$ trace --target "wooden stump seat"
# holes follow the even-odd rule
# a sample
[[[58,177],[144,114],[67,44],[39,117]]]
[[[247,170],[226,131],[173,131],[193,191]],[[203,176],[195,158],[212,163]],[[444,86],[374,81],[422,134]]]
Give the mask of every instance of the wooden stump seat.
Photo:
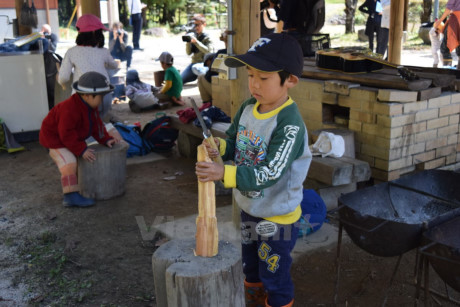
[[[175,239],[164,244],[155,251],[152,257],[152,264],[157,306],[192,307],[198,306],[241,307],[245,306],[243,280],[244,282],[240,252],[235,246],[228,242],[220,241],[218,247],[219,253],[213,257],[202,257],[194,255],[195,241],[194,237],[186,239]]]
[[[89,148],[95,149],[96,161],[89,162],[80,157],[78,159],[78,180],[82,195],[86,197],[93,198],[97,200],[107,200],[122,195],[125,191],[126,165],[126,153],[129,145],[122,141],[121,143],[115,144],[112,148],[99,144],[90,145]]]

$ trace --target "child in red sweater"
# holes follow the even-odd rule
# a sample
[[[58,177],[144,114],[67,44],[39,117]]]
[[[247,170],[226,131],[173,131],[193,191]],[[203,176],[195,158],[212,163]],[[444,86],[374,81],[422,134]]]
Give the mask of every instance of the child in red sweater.
[[[110,147],[119,141],[109,135],[99,115],[98,107],[102,102],[104,95],[112,91],[114,87],[110,84],[105,76],[96,72],[87,72],[81,76],[77,82],[74,82],[73,87],[76,92],[68,99],[53,107],[43,121],[40,132],[39,138],[40,144],[49,149],[49,154],[58,167],[61,174],[61,183],[64,195],[63,205],[68,206],[85,207],[95,205],[94,199],[83,197],[79,192],[79,187],[77,177],[77,157],[81,157],[88,161],[95,161],[96,157],[93,149],[88,148],[85,141],[88,137],[92,136],[100,143]]]

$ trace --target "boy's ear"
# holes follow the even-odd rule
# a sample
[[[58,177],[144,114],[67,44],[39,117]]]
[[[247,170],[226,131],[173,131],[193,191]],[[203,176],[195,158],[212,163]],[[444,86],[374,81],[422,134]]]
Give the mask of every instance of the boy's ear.
[[[285,82],[288,88],[291,88],[295,86],[299,82],[299,78],[296,76],[292,74],[290,74],[288,78],[287,78]]]

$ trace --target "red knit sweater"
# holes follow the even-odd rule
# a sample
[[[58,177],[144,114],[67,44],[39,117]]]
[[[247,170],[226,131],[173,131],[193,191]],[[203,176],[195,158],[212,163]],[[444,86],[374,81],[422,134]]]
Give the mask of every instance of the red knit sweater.
[[[47,148],[55,149],[64,147],[68,149],[77,156],[81,156],[85,151],[87,147],[85,139],[92,136],[100,143],[105,145],[111,138],[107,132],[99,116],[98,110],[92,108],[81,98],[79,94],[73,94],[70,98],[53,107],[43,121],[40,132],[39,137],[40,144]]]

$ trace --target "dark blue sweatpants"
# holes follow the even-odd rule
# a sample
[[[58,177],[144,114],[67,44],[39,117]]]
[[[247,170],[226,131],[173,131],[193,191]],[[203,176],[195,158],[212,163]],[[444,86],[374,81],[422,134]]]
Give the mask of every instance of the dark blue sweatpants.
[[[286,305],[290,303],[294,297],[294,288],[290,273],[292,259],[290,254],[295,245],[298,234],[298,227],[294,224],[282,225],[252,216],[241,210],[242,253],[243,271],[246,277],[246,281],[251,283],[262,282],[264,287],[268,294],[268,304],[273,307]]]

